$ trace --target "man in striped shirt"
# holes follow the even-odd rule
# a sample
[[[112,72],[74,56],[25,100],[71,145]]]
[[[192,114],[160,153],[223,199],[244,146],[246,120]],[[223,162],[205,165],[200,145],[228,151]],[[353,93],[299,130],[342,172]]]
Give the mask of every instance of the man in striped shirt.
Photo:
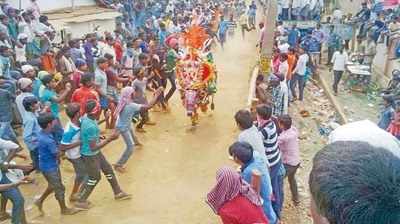
[[[281,158],[281,153],[278,144],[278,129],[276,124],[272,118],[272,107],[264,104],[262,104],[256,107],[258,129],[262,136],[266,155],[269,164],[271,181],[274,196],[274,200],[272,201],[272,205],[276,215],[280,218],[283,202],[284,197],[283,188],[283,181],[285,173]]]

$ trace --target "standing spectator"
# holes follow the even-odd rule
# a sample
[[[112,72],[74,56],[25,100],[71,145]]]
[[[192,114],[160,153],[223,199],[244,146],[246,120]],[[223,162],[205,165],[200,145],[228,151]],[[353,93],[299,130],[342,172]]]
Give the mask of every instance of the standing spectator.
[[[383,99],[383,107],[381,111],[380,118],[377,126],[386,131],[389,126],[394,117],[394,113],[393,104],[394,104],[393,97],[391,96],[384,96]]]
[[[43,202],[48,196],[54,192],[56,200],[57,200],[63,215],[72,215],[78,212],[78,210],[71,208],[67,208],[65,201],[65,188],[62,182],[61,174],[59,166],[60,154],[57,142],[54,138],[52,134],[53,126],[55,123],[55,117],[50,113],[44,113],[38,116],[38,123],[42,129],[39,133],[38,140],[39,168],[46,180],[48,184],[47,188],[40,197],[35,201],[35,205],[38,207],[39,211],[43,214]]]
[[[280,149],[282,153],[282,159],[286,172],[286,177],[287,175],[292,196],[292,200],[295,205],[299,205],[299,196],[296,178],[295,177],[297,170],[300,166],[301,159],[300,161],[299,141],[298,139],[299,135],[297,130],[292,124],[292,118],[288,115],[282,115],[279,119],[279,125],[283,132],[278,136],[278,144]]]
[[[271,201],[272,195],[272,187],[268,168],[265,165],[257,153],[254,152],[250,144],[243,142],[236,142],[229,147],[229,153],[233,158],[235,162],[241,166],[241,175],[244,180],[249,183],[253,183],[256,181],[253,179],[255,173],[259,174],[260,178],[259,182],[259,186],[251,186],[257,190],[263,200],[263,207],[264,213],[267,217],[270,223],[276,223],[277,219],[276,215],[272,207]]]
[[[245,142],[251,145],[253,149],[253,150],[257,151],[260,156],[267,167],[268,165],[268,161],[266,157],[265,150],[262,137],[258,131],[257,127],[255,126],[254,126],[252,118],[250,112],[247,110],[239,110],[235,115],[235,120],[238,127],[241,132],[238,136],[238,141],[241,142]]]
[[[312,33],[313,38],[314,37],[318,44],[319,51],[318,53],[320,54],[316,54],[318,52],[315,52],[316,56],[315,54],[315,60],[313,60],[315,65],[320,64],[321,62],[321,56],[322,44],[325,38],[325,36],[322,30],[321,29],[321,25],[322,24],[318,23]]]
[[[296,24],[293,24],[292,28],[288,31],[288,41],[289,45],[293,48],[296,48],[298,45],[301,35],[301,34]]]
[[[398,139],[400,140],[400,103],[397,103],[395,106],[395,110],[394,117],[389,126],[387,130],[388,130],[389,134],[390,133]]]
[[[22,66],[23,64],[27,62],[26,47],[28,39],[28,36],[24,33],[22,33],[18,35],[18,41],[15,46],[15,55],[16,53],[15,59],[18,64],[18,65]]]
[[[74,40],[69,41],[70,53],[71,59],[75,64],[78,59],[85,60],[85,56],[81,49],[80,42],[80,40],[76,39],[72,39]]]
[[[329,28],[328,41],[327,39],[328,53],[328,60],[327,65],[330,65],[331,63],[334,52],[341,46],[341,39],[337,33],[335,32],[335,28],[334,26],[330,26]]]
[[[374,59],[377,52],[375,40],[374,42],[373,37],[368,37],[366,43],[365,41],[362,47],[363,60],[363,64],[367,65],[372,66],[373,62]]]
[[[257,223],[264,224],[268,224],[269,222],[265,216],[262,209],[262,203],[259,196],[251,187],[248,183],[244,181],[234,169],[229,167],[222,167],[217,172],[217,182],[215,186],[207,195],[207,203],[215,213],[219,215],[224,224],[238,223],[243,224],[252,224]]]
[[[332,59],[331,63],[333,64],[333,68],[334,78],[333,86],[334,94],[337,95],[338,93],[338,85],[340,81],[345,70],[346,65],[348,62],[348,56],[346,52],[345,53],[344,48],[342,45],[339,50],[334,53]]]
[[[278,143],[278,129],[276,124],[272,119],[272,107],[265,105],[258,105],[256,109],[257,115],[257,124],[259,132],[262,137],[265,153],[268,160],[268,164],[270,169],[271,182],[273,190],[274,195],[274,199],[272,203],[273,208],[278,218],[281,219],[281,214],[284,198],[283,186],[283,182],[285,171],[282,163],[281,154]]]
[[[344,223],[348,224],[369,223],[396,223],[400,218],[400,209],[398,205],[399,193],[398,187],[400,184],[400,158],[388,148],[377,147],[367,143],[359,141],[339,141],[328,145],[318,152],[313,160],[313,166],[310,174],[309,183],[311,195],[311,217],[315,223]],[[381,139],[381,141],[387,143],[386,139]],[[398,145],[394,150],[398,152]]]
[[[299,96],[298,100],[303,101],[304,90],[306,82],[305,76],[307,71],[307,65],[309,61],[309,57],[305,51],[303,50],[305,49],[300,48],[299,51],[300,56],[297,62],[296,66],[292,72],[293,77],[292,80],[290,88],[291,90],[292,95],[294,99],[297,99],[296,89],[296,85],[298,85],[299,91]]]

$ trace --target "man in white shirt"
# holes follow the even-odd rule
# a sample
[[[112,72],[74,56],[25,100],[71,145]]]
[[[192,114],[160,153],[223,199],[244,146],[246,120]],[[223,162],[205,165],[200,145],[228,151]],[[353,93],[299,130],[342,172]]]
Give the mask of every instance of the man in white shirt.
[[[348,61],[348,56],[346,52],[344,50],[342,46],[340,50],[335,52],[332,58],[332,60],[331,62],[333,65],[334,80],[333,85],[334,94],[337,95],[338,91],[338,85],[340,81],[345,70],[346,65]]]
[[[290,45],[288,44],[286,39],[281,39],[280,42],[281,42],[279,46],[278,45],[279,52],[283,54],[287,54],[289,51]]]
[[[292,73],[293,75],[293,79],[290,86],[293,97],[295,99],[297,98],[296,91],[295,91],[297,83],[298,83],[299,87],[299,96],[298,100],[303,101],[303,99],[305,84],[306,79],[305,78],[307,70],[307,64],[309,61],[309,56],[305,53],[304,49],[300,48],[299,53],[300,55],[295,68]]]
[[[260,156],[267,166],[268,165],[269,165],[266,155],[262,136],[258,130],[253,124],[253,121],[250,112],[247,110],[239,110],[235,115],[235,120],[241,132],[238,136],[238,141],[241,142],[245,142],[251,145],[254,150],[258,152]]]

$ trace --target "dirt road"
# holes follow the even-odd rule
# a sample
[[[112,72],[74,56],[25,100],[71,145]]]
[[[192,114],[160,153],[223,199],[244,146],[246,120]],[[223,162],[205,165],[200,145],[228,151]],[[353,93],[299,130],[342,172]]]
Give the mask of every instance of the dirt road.
[[[218,219],[204,202],[205,196],[214,183],[216,169],[225,164],[232,164],[228,159],[227,148],[233,141],[238,133],[233,117],[235,112],[246,104],[249,75],[257,59],[255,43],[258,35],[256,30],[248,34],[243,41],[238,30],[235,37],[229,39],[224,51],[218,47],[214,55],[219,72],[219,90],[215,100],[216,108],[214,112],[201,116],[198,128],[194,131],[188,131],[190,122],[185,114],[178,95],[174,96],[171,106],[172,110],[170,114],[156,113],[151,114],[152,119],[157,122],[156,126],[146,128],[147,133],[138,135],[144,144],[144,148],[136,150],[127,165],[128,172],[118,176],[119,182],[124,190],[133,194],[132,200],[120,202],[114,201],[112,191],[104,177],[89,199],[95,206],[89,211],[68,217],[60,216],[58,207],[53,196],[44,202],[45,217],[37,218],[38,212],[32,205],[33,198],[45,189],[43,178],[38,174],[39,186],[22,186],[28,210],[28,216],[35,221],[48,224],[84,224],[121,224],[162,223],[169,224],[217,223]],[[121,138],[108,146],[103,150],[109,161],[114,164],[125,148]],[[68,196],[71,189],[73,174],[70,164],[66,160],[63,164],[62,173]]]

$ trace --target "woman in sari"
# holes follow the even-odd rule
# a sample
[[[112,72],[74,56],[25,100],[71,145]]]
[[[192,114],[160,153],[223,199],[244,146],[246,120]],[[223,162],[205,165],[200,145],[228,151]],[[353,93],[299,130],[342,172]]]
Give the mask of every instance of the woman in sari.
[[[216,214],[220,216],[224,224],[269,224],[268,220],[265,215],[261,206],[262,204],[260,197],[252,188],[249,184],[242,179],[238,172],[236,172],[232,167],[222,167],[217,172],[216,178],[217,182],[213,189],[208,193],[206,201]]]

